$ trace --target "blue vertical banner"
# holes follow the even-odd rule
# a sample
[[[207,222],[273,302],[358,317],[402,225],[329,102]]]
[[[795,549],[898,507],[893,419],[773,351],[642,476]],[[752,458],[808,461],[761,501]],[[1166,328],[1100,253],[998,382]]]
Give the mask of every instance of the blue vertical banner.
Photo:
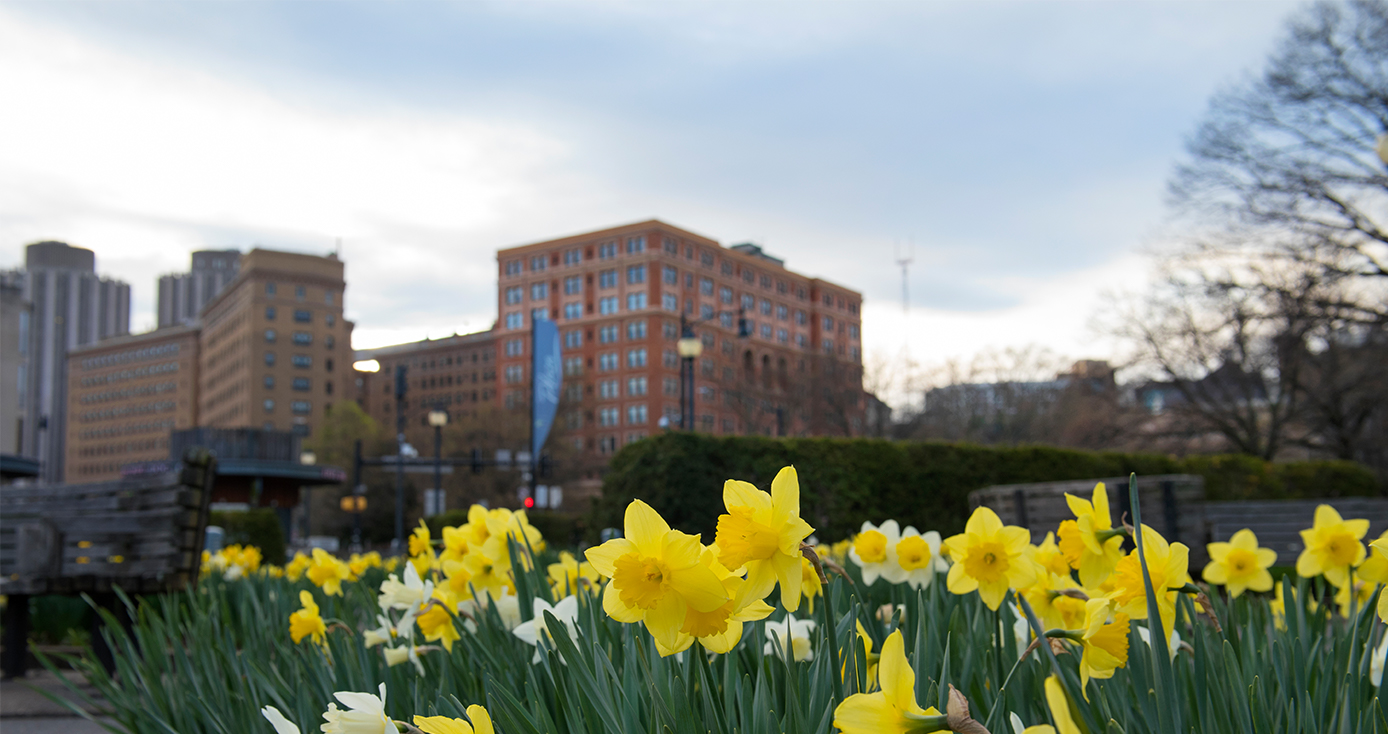
[[[547,319],[536,319],[533,323],[532,376],[532,456],[537,464],[544,444],[552,427],[559,400],[562,378],[562,368],[559,331],[555,322]]]

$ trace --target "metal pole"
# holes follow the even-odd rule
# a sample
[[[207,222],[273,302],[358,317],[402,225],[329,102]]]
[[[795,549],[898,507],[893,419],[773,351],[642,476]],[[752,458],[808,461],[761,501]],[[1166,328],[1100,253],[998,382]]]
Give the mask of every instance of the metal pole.
[[[538,500],[536,496],[538,481],[538,468],[540,448],[535,445],[536,417],[535,384],[536,379],[538,336],[538,331],[535,327],[532,318],[531,341],[531,358],[529,408],[530,428],[529,451],[530,459],[528,488],[531,499],[538,505]]]
[[[354,444],[354,461],[352,489],[353,509],[353,523],[352,552],[361,552],[362,548],[361,519],[360,497],[364,496],[366,490],[361,481],[363,468],[362,459],[362,441],[358,438]]]
[[[395,494],[395,536],[393,542],[393,548],[395,552],[402,552],[404,548],[404,463],[403,450],[405,443],[404,427],[405,429],[404,400],[398,396],[396,401],[397,415],[397,444]]]
[[[435,501],[434,510],[436,514],[442,512],[439,501],[442,497],[441,482],[441,434],[442,426],[435,425],[435,437],[434,487]]]

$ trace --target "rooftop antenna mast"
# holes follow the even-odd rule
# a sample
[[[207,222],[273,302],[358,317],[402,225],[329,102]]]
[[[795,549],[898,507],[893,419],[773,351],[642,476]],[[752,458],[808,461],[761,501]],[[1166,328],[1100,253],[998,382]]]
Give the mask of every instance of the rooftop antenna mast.
[[[914,244],[912,240],[908,238],[908,244],[904,254],[898,243],[896,249],[896,263],[901,268],[902,274],[902,296],[903,314],[909,313],[909,287],[908,271],[909,265],[914,261]]]

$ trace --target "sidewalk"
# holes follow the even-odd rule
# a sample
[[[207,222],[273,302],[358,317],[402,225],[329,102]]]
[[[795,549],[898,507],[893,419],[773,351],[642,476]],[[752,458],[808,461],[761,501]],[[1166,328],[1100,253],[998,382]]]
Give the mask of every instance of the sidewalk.
[[[0,681],[0,734],[107,734],[108,730],[97,724],[79,717],[66,708],[50,700],[37,691],[45,691],[80,704],[79,700],[56,675],[45,670],[32,670],[22,679]],[[83,682],[82,691],[97,699],[95,690]],[[76,676],[74,671],[63,671],[65,676]]]

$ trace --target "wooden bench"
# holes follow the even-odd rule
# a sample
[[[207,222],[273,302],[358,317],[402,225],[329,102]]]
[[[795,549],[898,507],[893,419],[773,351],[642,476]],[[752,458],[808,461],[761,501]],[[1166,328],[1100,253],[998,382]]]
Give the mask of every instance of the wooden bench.
[[[1316,506],[1327,504],[1335,508],[1344,519],[1367,519],[1370,523],[1370,531],[1363,540],[1367,543],[1375,539],[1388,528],[1388,499],[1368,497],[1348,497],[1317,500],[1275,500],[1207,502],[1204,509],[1210,541],[1227,541],[1237,531],[1244,528],[1251,529],[1257,537],[1260,546],[1270,548],[1278,553],[1277,565],[1294,566],[1303,548],[1300,531],[1312,527]]]
[[[188,450],[181,469],[95,484],[0,488],[0,593],[8,596],[4,619],[4,653],[0,665],[6,678],[22,676],[26,667],[30,596],[87,594],[99,605],[121,614],[114,592],[117,588],[130,595],[176,591],[196,582],[200,566],[210,498],[216,467],[214,455],[203,449]],[[110,669],[112,661],[96,617],[91,642],[99,660]]]

